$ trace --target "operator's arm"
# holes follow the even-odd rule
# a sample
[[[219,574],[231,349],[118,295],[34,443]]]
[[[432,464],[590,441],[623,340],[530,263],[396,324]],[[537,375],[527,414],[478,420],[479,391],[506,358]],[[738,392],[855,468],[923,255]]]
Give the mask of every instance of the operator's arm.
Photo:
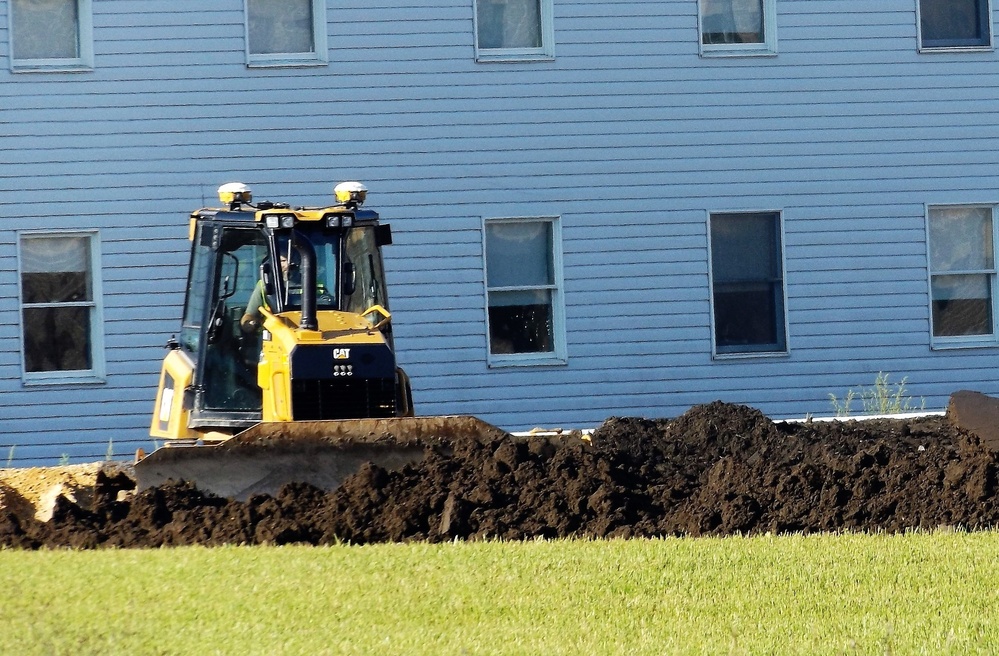
[[[258,329],[262,321],[261,307],[266,307],[266,303],[264,294],[263,281],[258,281],[250,297],[243,315],[240,320],[240,324],[241,328],[244,333],[251,333]]]

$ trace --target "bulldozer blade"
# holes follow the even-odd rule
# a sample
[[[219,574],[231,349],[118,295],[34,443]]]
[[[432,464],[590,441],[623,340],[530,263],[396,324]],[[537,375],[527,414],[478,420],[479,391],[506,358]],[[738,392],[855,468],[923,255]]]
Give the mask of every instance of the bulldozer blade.
[[[371,463],[387,470],[396,470],[423,459],[429,448],[447,450],[457,441],[499,439],[508,435],[502,430],[474,417],[464,416],[427,417],[260,423],[217,445],[167,446],[158,449],[134,464],[138,492],[170,482],[188,481],[201,490],[223,497],[243,501],[256,494],[276,495],[282,486],[292,482],[309,484],[328,491],[335,489],[347,478],[360,470],[365,463]]]

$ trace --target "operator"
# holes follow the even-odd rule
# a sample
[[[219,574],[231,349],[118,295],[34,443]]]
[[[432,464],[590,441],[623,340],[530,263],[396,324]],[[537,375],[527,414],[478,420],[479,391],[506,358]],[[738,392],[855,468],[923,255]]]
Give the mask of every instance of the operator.
[[[267,298],[263,279],[259,279],[251,294],[243,315],[240,320],[240,326],[243,333],[248,334],[252,333],[258,330],[262,323],[263,319],[261,308],[270,309]],[[288,259],[285,254],[281,254],[279,260],[282,275],[287,279],[288,271]]]

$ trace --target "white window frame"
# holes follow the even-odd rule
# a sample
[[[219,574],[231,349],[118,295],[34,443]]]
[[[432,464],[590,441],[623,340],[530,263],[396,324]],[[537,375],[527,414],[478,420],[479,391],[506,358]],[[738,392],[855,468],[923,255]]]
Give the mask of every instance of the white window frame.
[[[703,44],[703,21],[702,0],[698,0],[698,32],[697,36],[700,57],[762,56],[777,56],[776,0],[762,0],[763,20],[763,32],[764,40],[760,43],[722,44]]]
[[[999,343],[999,276],[996,269],[999,263],[999,207],[994,203],[934,203],[925,205],[925,221],[927,252],[927,280],[929,336],[931,349],[937,350],[963,348],[996,347]],[[993,267],[989,269],[963,271],[937,272],[933,270],[931,257],[930,214],[933,209],[978,208],[990,210],[993,246]],[[933,323],[933,278],[937,275],[958,275],[962,273],[987,275],[991,296],[989,305],[992,318],[991,333],[980,335],[936,336]]]
[[[7,5],[10,70],[15,73],[28,72],[81,72],[92,71],[94,67],[92,6],[92,0],[76,0],[77,8],[77,57],[69,58],[57,58],[25,59],[16,57],[17,47],[17,32],[12,4]]]
[[[565,365],[567,360],[564,299],[563,295],[564,283],[563,278],[561,222],[558,216],[540,216],[536,217],[482,218],[483,270],[485,313],[485,347],[487,355],[487,366],[492,367],[552,365]],[[504,287],[490,288],[488,279],[486,242],[487,236],[487,226],[502,223],[540,223],[550,224],[552,232],[552,257],[553,281],[549,285],[525,287]],[[515,291],[520,289],[543,289],[549,291],[551,298],[553,350],[546,352],[499,354],[492,353],[490,345],[489,304],[489,292]]]
[[[103,322],[101,248],[98,230],[92,231],[18,231],[17,236],[17,244],[18,318],[22,382],[25,386],[42,385],[105,383],[105,374]],[[75,370],[32,372],[27,371],[24,316],[24,307],[33,307],[37,304],[26,304],[23,297],[22,280],[23,267],[22,263],[21,246],[25,239],[58,239],[61,238],[85,238],[88,242],[89,247],[92,300],[57,304],[90,307],[91,369],[85,370]]]
[[[554,60],[554,33],[553,0],[539,0],[540,16],[540,29],[542,45],[537,48],[484,48],[479,46],[478,5],[478,0],[473,0],[473,31],[475,55],[475,60],[480,63],[503,62],[548,61]]]
[[[706,222],[708,245],[708,276],[710,327],[712,354],[712,359],[719,360],[757,358],[785,357],[789,355],[791,338],[789,328],[787,293],[787,274],[785,248],[784,217],[782,210],[714,210],[707,212]],[[783,348],[767,350],[762,348],[741,350],[720,350],[717,341],[717,333],[715,305],[715,275],[713,263],[713,250],[711,222],[713,216],[731,216],[734,215],[772,215],[776,217],[776,236],[780,243],[776,254],[780,268],[781,293],[778,300],[781,305],[780,316],[775,319],[783,333]]]
[[[290,53],[275,53],[259,54],[251,52],[250,35],[250,17],[249,0],[244,0],[244,31],[245,51],[247,66],[252,68],[283,67],[298,67],[323,66],[328,64],[327,13],[325,0],[311,0],[313,24],[313,36],[314,52]]]
[[[918,52],[926,53],[981,51],[990,51],[994,49],[992,4],[991,0],[981,0],[985,5],[985,15],[984,25],[988,32],[986,43],[982,44],[950,45],[928,45],[923,43],[922,24],[922,0],[916,0],[916,24],[918,39]]]

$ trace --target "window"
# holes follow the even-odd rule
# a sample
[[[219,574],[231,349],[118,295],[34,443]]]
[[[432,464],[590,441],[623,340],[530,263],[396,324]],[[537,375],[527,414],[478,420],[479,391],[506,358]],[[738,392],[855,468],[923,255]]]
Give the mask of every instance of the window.
[[[246,0],[247,32],[247,61],[250,66],[286,66],[319,64],[327,62],[326,25],[326,3],[322,0]]]
[[[552,16],[552,0],[475,0],[476,60],[483,61],[551,60],[554,55],[554,34]]]
[[[997,331],[994,293],[996,277],[994,239],[995,223],[993,206],[941,206],[928,208],[928,220],[932,341],[935,346],[946,346],[995,344]]]
[[[561,257],[559,227],[556,218],[541,219],[491,219],[485,221],[485,256],[489,362],[493,364],[551,364],[565,362],[564,313],[562,302],[560,265]]]
[[[710,216],[710,237],[714,346],[716,354],[783,353],[787,351],[780,217],[777,212],[714,214]]]
[[[91,0],[11,0],[9,7],[9,26],[11,38],[11,68],[16,71],[59,70],[88,70],[93,68],[91,13]]]
[[[212,289],[217,291],[206,299],[199,299],[209,288],[191,286],[188,290],[185,317],[209,308],[211,316],[205,343],[200,345],[205,351],[201,373],[204,390],[204,408],[211,410],[239,410],[257,412],[262,408],[262,394],[257,382],[256,362],[261,348],[261,333],[256,330],[244,335],[239,326],[239,319],[252,308],[247,307],[257,285],[266,250],[265,238],[262,232],[253,228],[228,227],[217,230],[207,226],[200,226],[200,246],[204,246],[207,237],[215,242],[207,249],[200,247],[191,255],[195,275],[190,282],[194,285],[202,284],[201,271],[207,267],[199,259],[211,260],[209,277],[213,282]]]
[[[921,49],[991,48],[991,26],[989,0],[919,0],[918,5],[920,44]]]
[[[19,240],[20,284],[22,327],[23,379],[27,382],[96,382],[103,378],[103,345],[100,297],[97,279],[94,275],[95,263],[99,261],[98,244],[95,234],[21,234]]]
[[[759,54],[770,55],[776,53],[776,0],[699,0],[700,47],[702,55],[730,55]]]

